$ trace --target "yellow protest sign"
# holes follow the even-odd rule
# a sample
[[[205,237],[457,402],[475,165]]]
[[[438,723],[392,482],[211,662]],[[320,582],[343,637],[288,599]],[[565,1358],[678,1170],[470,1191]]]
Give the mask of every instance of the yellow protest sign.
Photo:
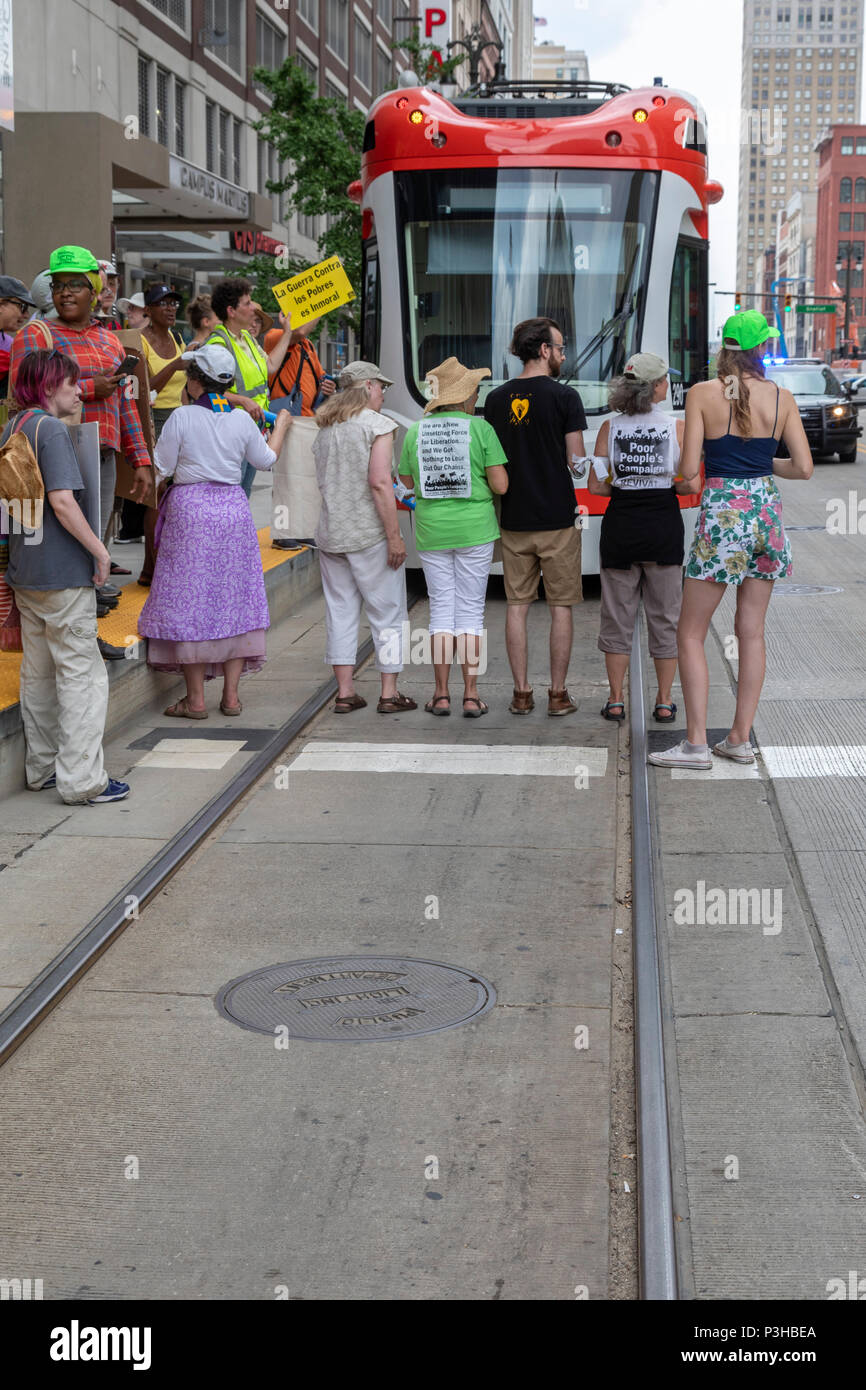
[[[337,308],[352,301],[355,295],[340,258],[334,257],[316,265],[273,287],[273,292],[284,314],[288,317],[292,328],[296,328]]]

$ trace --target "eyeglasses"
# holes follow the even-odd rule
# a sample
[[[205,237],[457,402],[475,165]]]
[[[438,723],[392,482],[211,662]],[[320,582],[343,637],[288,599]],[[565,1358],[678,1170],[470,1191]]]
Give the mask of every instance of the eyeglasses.
[[[552,349],[564,353],[567,347],[567,342],[564,339],[559,343],[548,341],[547,345]]]
[[[0,300],[0,303],[5,303],[14,304],[18,309],[20,313],[24,315],[28,314],[32,306],[28,305],[24,301],[11,298]]]
[[[92,286],[90,282],[82,279],[66,281],[61,283],[52,280],[52,292],[60,294],[68,290],[77,293],[86,290],[92,291]]]

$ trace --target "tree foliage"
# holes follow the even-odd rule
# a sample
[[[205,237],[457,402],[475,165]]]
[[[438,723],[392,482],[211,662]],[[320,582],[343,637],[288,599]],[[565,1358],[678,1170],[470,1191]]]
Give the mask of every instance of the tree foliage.
[[[364,113],[337,100],[316,95],[316,87],[292,55],[276,70],[256,67],[253,77],[272,97],[271,109],[252,125],[272,147],[286,170],[281,178],[267,181],[269,191],[286,196],[295,208],[306,216],[327,219],[316,244],[323,258],[338,254],[356,293],[360,298],[362,265],[361,208],[347,196],[347,186],[360,177],[362,146],[366,119]],[[328,317],[344,319],[358,329],[358,316],[353,311],[359,300]],[[270,284],[289,277],[294,272],[291,268],[275,275]],[[256,277],[257,289],[271,289]],[[250,266],[257,265],[262,258],[256,257]]]
[[[391,44],[392,50],[401,50],[409,55],[411,68],[419,77],[422,84],[453,82],[456,68],[467,59],[466,53],[439,60],[433,55],[438,51],[435,43],[422,41],[419,27],[413,27],[410,38],[403,38]]]

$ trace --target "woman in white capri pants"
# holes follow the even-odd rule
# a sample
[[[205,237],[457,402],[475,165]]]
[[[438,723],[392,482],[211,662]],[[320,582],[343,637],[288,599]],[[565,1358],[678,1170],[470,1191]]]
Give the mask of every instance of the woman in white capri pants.
[[[492,494],[504,494],[508,488],[507,458],[491,425],[474,415],[480,379],[491,375],[488,368],[469,370],[452,357],[427,374],[431,398],[425,409],[425,419],[408,429],[399,465],[403,483],[416,486],[415,537],[428,589],[436,691],[424,709],[435,716],[450,716],[449,678],[456,642],[464,680],[463,716],[478,718],[489,710],[478,694],[477,686],[487,582],[495,541],[500,536]]]
[[[403,641],[408,622],[405,577],[406,550],[400,533],[392,474],[394,421],[380,414],[389,381],[373,363],[357,362],[346,367],[340,378],[341,391],[329,399],[315,414],[320,431],[314,445],[317,479],[323,503],[315,535],[326,607],[327,663],[332,664],[339,688],[334,711],[347,714],[367,704],[353,688],[362,602],[372,631],[382,694],[376,709],[383,714],[417,709],[416,702],[397,691],[397,675],[402,669]]]

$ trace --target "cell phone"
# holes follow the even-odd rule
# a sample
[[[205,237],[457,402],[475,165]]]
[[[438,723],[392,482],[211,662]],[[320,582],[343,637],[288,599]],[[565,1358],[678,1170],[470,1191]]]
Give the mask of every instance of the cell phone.
[[[134,374],[141,359],[136,354],[127,354],[116,369],[114,374],[124,376]]]

